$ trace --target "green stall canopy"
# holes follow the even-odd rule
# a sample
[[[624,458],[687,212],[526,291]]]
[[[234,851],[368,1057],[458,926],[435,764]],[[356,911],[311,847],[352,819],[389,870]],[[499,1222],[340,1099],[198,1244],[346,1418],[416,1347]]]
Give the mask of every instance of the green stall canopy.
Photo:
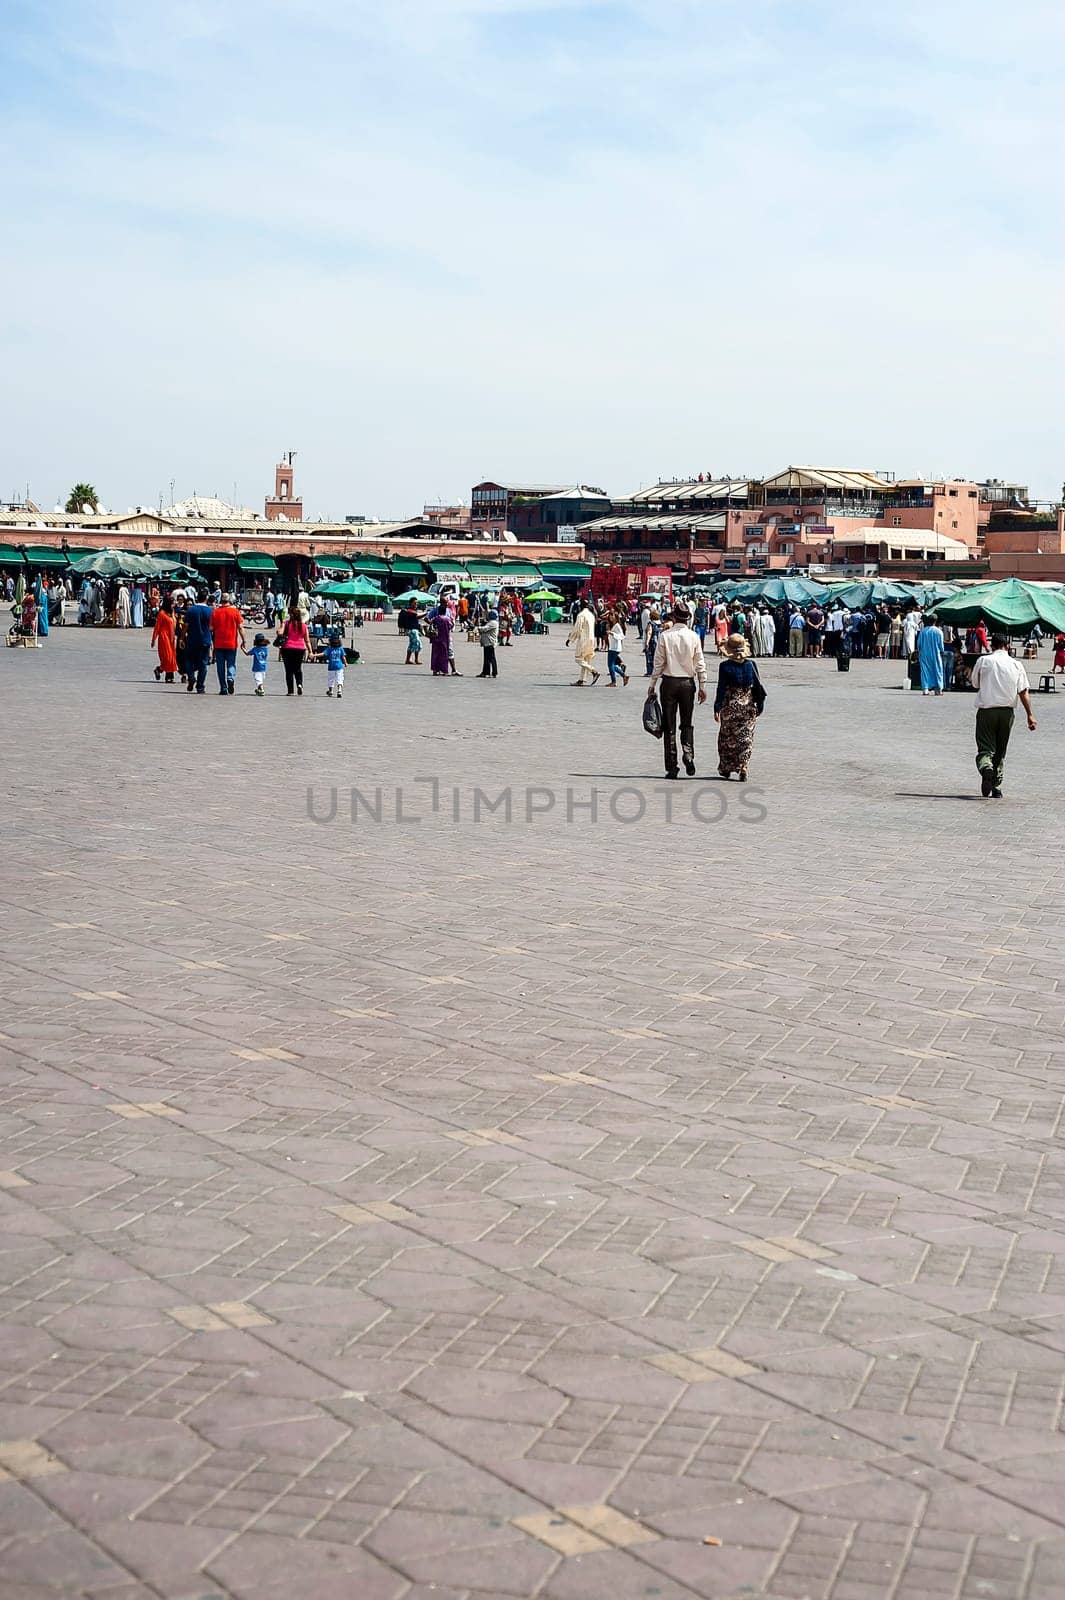
[[[384,557],[374,554],[360,554],[349,557],[352,570],[357,573],[376,576],[380,575],[387,576],[390,570],[389,563]]]
[[[67,558],[62,550],[46,547],[26,546],[26,557],[30,565],[39,567],[58,566],[68,566]]]
[[[398,575],[425,576],[427,572],[426,564],[417,558],[402,556],[392,558],[390,565],[392,573]]]
[[[968,626],[982,620],[997,628],[1014,632],[1026,631],[1038,622],[1056,631],[1065,632],[1065,599],[1060,591],[1048,589],[1045,585],[1012,579],[976,585],[936,605],[935,610],[936,620],[962,626]]]
[[[0,564],[22,563],[22,559],[21,552],[14,547],[9,545],[0,545]]]
[[[770,577],[743,581],[733,592],[734,597],[740,599],[760,599],[773,604],[785,602],[792,604],[805,604],[814,600],[823,601],[832,593],[828,587],[813,580],[795,577]]]
[[[586,581],[591,577],[592,569],[590,564],[578,561],[558,562],[545,561],[536,563],[543,578],[553,581],[575,580]]]
[[[470,576],[501,576],[507,564],[499,560],[483,558],[468,559],[463,563]]]
[[[193,560],[198,567],[211,566],[220,566],[233,565],[236,557],[231,553],[216,551],[195,551],[191,552]]]
[[[828,597],[829,602],[839,602],[850,608],[863,608],[871,603],[905,604],[918,598],[914,591],[891,581],[877,579],[873,580],[861,580],[838,586],[833,586]]]
[[[259,552],[241,552],[237,553],[236,562],[239,569],[243,572],[267,574],[277,573],[279,569],[272,556],[267,553]]]

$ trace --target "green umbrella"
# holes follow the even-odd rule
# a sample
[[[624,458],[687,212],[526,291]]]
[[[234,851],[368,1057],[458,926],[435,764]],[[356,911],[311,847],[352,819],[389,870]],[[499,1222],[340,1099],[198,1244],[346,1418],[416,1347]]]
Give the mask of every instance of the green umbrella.
[[[430,605],[434,603],[436,597],[424,591],[416,589],[412,589],[392,597],[392,603],[405,605],[418,604]]]
[[[564,597],[556,591],[551,590],[547,588],[542,588],[530,593],[526,594],[522,597],[530,601],[563,601]]]
[[[133,577],[159,577],[169,570],[164,564],[148,556],[111,548],[105,548],[91,553],[70,564],[70,570],[81,575],[91,575],[106,578]]]
[[[201,575],[196,569],[184,563],[167,561],[165,557],[157,557],[156,559],[161,569],[159,576],[180,581],[191,582],[201,581]]]
[[[1044,585],[1012,578],[975,585],[949,599],[937,603],[934,608],[937,620],[961,626],[969,626],[981,620],[1007,632],[1027,632],[1037,621],[1056,631],[1065,632],[1065,599],[1059,591],[1050,590]]]
[[[316,585],[313,592],[316,596],[326,597],[342,600],[385,602],[390,599],[377,585],[365,578],[357,576],[352,578],[325,582]]]

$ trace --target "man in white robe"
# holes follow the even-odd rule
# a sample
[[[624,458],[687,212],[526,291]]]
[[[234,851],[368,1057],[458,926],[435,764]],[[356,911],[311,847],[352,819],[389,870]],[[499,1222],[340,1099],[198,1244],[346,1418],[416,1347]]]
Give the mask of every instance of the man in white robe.
[[[589,603],[585,602],[579,611],[571,627],[566,644],[573,646],[579,675],[572,686],[585,686],[587,673],[592,684],[598,681],[600,674],[594,667],[595,645],[595,617]]]

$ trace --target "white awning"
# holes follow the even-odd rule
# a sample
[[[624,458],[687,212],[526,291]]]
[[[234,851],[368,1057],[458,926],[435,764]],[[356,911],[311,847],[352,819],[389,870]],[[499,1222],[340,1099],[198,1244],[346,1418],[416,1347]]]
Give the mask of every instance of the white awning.
[[[963,542],[933,530],[875,527],[866,527],[840,534],[833,540],[836,546],[862,545],[866,547],[883,545],[906,554],[927,551],[933,552],[961,560],[967,559],[971,548]]]

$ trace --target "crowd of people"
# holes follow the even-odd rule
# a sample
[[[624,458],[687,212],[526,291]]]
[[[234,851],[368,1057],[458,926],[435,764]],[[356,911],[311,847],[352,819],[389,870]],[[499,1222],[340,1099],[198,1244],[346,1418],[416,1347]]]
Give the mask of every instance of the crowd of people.
[[[482,655],[481,671],[476,676],[483,679],[497,679],[499,672],[497,649],[511,646],[514,638],[546,630],[541,613],[514,591],[501,590],[497,595],[489,591],[465,595],[447,589],[438,595],[425,596],[431,603],[427,609],[416,600],[406,604],[397,611],[397,626],[406,643],[405,665],[420,666],[423,645],[427,640],[431,646],[429,664],[433,677],[457,677],[463,675],[458,668],[455,651],[455,635],[465,633],[467,641],[480,644]]]
[[[331,625],[311,624],[310,596],[301,590],[288,606],[275,603],[270,610],[270,625],[276,629],[273,641],[260,631],[248,645],[244,617],[232,594],[218,591],[215,598],[204,588],[189,590],[183,588],[162,597],[154,621],[150,644],[157,654],[155,679],[169,684],[179,680],[189,693],[205,694],[209,667],[215,665],[219,694],[227,697],[236,693],[238,656],[249,656],[255,696],[265,695],[271,647],[276,649],[285,677],[286,694],[300,698],[304,691],[303,667],[307,661],[322,660],[327,670],[327,697],[343,698],[344,672],[349,656],[343,642],[343,625],[334,617]]]
[[[755,657],[835,657],[840,668],[847,669],[854,653],[881,660],[900,658],[913,665],[924,696],[940,696],[953,686],[958,663],[962,662],[967,686],[977,691],[977,762],[983,795],[1000,799],[1006,749],[1017,705],[1023,706],[1031,732],[1036,728],[1027,673],[1010,654],[1006,636],[990,635],[983,620],[964,630],[942,624],[918,607],[876,606],[864,611],[837,606],[744,604],[700,596],[682,598],[671,606],[648,595],[639,605],[625,597],[597,600],[587,594],[573,603],[568,644],[573,648],[578,674],[572,686],[596,685],[602,675],[596,664],[596,650],[606,650],[610,687],[630,682],[622,653],[629,626],[635,626],[644,656],[648,699],[661,703],[651,730],[661,732],[666,778],[677,780],[681,761],[688,776],[695,773],[693,717],[695,703],[707,700],[706,644],[711,637],[720,660],[714,714],[718,727],[718,769],[720,777],[747,780],[756,724],[767,698]],[[1054,639],[1054,671],[1065,671],[1065,633]],[[1037,647],[1042,635],[1038,624],[1029,632],[1028,647]]]
[[[659,706],[666,778],[695,774],[693,708],[707,699],[707,641],[720,657],[714,706],[719,776],[747,781],[757,723],[767,701],[757,657],[834,657],[842,670],[855,658],[906,660],[926,696],[939,696],[953,685],[960,661],[976,696],[978,760],[982,794],[1000,798],[1006,749],[1018,702],[1034,730],[1027,675],[1003,637],[991,636],[982,620],[960,631],[913,606],[775,605],[693,595],[668,604],[665,596],[594,598],[587,594],[572,602],[567,643],[573,649],[578,672],[573,687],[593,686],[602,679],[595,652],[604,650],[609,687],[627,687],[626,638],[634,629],[644,664],[648,700]],[[275,637],[259,632],[248,644],[244,616],[233,595],[216,588],[133,583],[85,577],[77,588],[78,621],[85,626],[107,620],[119,628],[151,625],[156,681],[183,683],[188,693],[205,694],[209,667],[214,664],[220,696],[235,694],[239,655],[249,656],[255,695],[265,695],[271,648],[277,650],[289,697],[304,693],[303,665],[310,659],[325,662],[327,697],[343,698],[345,665],[359,654],[344,648],[344,612],[332,598],[314,602],[302,589],[289,601],[267,588],[260,613]],[[481,645],[481,679],[498,679],[498,651],[526,632],[547,631],[541,615],[516,590],[465,595],[447,590],[413,598],[398,611],[397,624],[405,643],[405,665],[420,666],[423,641],[430,642],[430,671],[435,678],[461,676],[454,651],[456,632]],[[30,588],[6,575],[1,581],[15,617],[8,643],[40,643],[76,596],[70,576],[37,574]],[[1065,633],[1054,638],[1054,673],[1065,672]],[[1027,643],[1037,647],[1042,632],[1036,625]]]
[[[681,762],[688,776],[695,775],[694,706],[707,700],[706,622],[699,623],[686,600],[671,606],[649,606],[638,621],[648,683],[647,700],[660,700],[665,777],[678,780]],[[727,780],[734,772],[742,783],[747,781],[757,717],[763,712],[766,696],[747,638],[737,631],[723,636],[713,712],[718,726],[718,772]],[[622,654],[630,612],[623,600],[598,606],[588,597],[575,603],[567,644],[573,648],[578,674],[573,686],[595,685],[602,675],[595,665],[595,653],[600,641],[606,652],[610,687],[626,686],[631,680]]]
[[[706,596],[689,596],[678,601],[704,648],[711,642],[717,654],[726,654],[728,638],[739,636],[746,641],[750,655],[758,657],[881,659],[911,660],[916,650],[918,633],[932,618],[926,618],[915,601],[909,606],[881,604],[852,609],[841,603],[778,604],[732,601]],[[573,622],[586,604],[592,612],[594,650],[610,652],[617,642],[611,643],[611,630],[636,628],[649,673],[655,643],[672,608],[667,600],[646,596],[639,602],[621,598],[576,600],[570,609]],[[982,622],[962,631],[943,624],[944,643],[970,654],[988,653],[990,646],[988,630]],[[1030,636],[1037,643],[1042,636],[1037,624]]]

